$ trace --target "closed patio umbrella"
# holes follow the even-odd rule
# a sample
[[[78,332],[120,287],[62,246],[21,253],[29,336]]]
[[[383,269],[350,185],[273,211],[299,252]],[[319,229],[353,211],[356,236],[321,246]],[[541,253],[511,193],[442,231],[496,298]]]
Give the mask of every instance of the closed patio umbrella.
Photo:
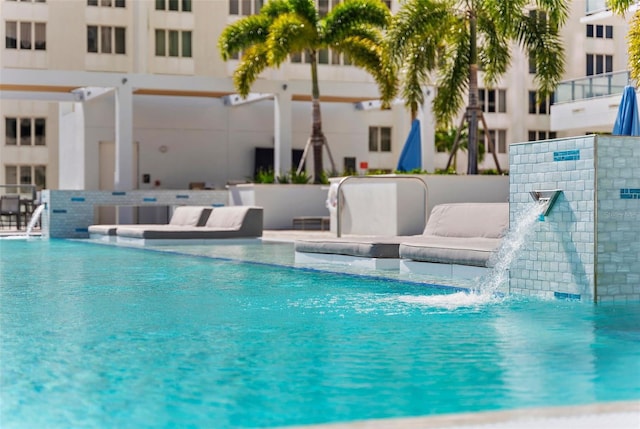
[[[412,123],[411,129],[404,146],[398,161],[397,170],[406,172],[421,168],[421,145],[420,122],[416,118]]]
[[[618,112],[612,133],[614,135],[640,136],[640,122],[638,114],[638,106],[635,88],[628,84],[624,89]]]

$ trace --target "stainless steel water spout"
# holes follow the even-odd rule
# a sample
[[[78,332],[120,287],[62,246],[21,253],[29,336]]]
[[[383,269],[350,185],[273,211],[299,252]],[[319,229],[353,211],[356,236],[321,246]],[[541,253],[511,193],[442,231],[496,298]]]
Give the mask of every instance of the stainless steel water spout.
[[[544,206],[543,210],[542,215],[546,217],[550,212],[558,197],[562,192],[562,190],[556,189],[554,190],[538,190],[530,191],[530,194],[533,200],[539,202],[543,206]]]

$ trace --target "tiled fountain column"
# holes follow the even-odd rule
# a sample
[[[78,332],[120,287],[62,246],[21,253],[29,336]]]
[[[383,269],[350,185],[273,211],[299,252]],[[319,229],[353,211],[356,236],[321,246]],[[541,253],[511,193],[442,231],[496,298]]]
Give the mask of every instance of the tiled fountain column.
[[[566,297],[598,302],[611,301],[640,300],[640,137],[582,136],[572,138],[514,144],[510,148],[510,217],[512,228],[520,213],[531,205],[530,191],[559,189],[563,191],[548,216],[542,221],[536,222],[522,251],[510,269],[510,291],[514,293],[554,297]]]

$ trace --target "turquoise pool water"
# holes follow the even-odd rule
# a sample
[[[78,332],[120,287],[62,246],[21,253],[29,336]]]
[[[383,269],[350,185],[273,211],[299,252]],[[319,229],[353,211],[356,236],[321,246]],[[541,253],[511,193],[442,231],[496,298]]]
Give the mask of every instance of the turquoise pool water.
[[[640,304],[596,306],[577,302],[528,300],[523,298],[481,299],[419,284],[250,263],[55,240],[30,241],[0,240],[0,425],[4,428],[141,428],[206,427],[225,428],[264,427],[488,410],[498,410],[640,399]]]

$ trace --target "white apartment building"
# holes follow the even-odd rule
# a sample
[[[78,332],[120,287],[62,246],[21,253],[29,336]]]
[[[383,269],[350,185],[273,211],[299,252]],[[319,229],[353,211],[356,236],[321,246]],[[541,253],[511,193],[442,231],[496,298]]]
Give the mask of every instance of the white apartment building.
[[[225,25],[259,10],[263,0],[0,0],[0,23],[4,40],[0,55],[0,185],[31,184],[52,189],[120,190],[154,188],[181,189],[196,181],[219,189],[231,181],[243,181],[253,177],[257,166],[270,164],[282,173],[291,170],[305,146],[311,129],[309,67],[301,57],[292,58],[279,69],[265,71],[253,87],[254,93],[245,102],[235,95],[231,78],[238,61],[223,62],[215,45]],[[409,114],[400,101],[387,111],[377,108],[378,91],[371,77],[332,52],[321,53],[319,71],[323,126],[338,172],[366,167],[370,170],[394,171],[411,123]],[[481,88],[480,95],[488,126],[496,141],[500,166],[507,170],[509,143],[609,129],[613,123],[586,124],[562,120],[553,127],[550,120],[550,102],[536,104],[534,76],[526,56],[516,49],[512,67],[495,88]],[[571,18],[564,29],[567,57],[566,78],[574,79],[626,70],[626,21],[615,16],[586,23],[587,1],[572,1]],[[422,113],[423,167],[429,171],[446,166],[448,154],[435,152],[433,140],[434,125],[427,105]],[[493,158],[487,154],[479,169],[495,168]],[[329,9],[336,0],[318,0],[320,9]],[[458,171],[467,171],[464,154],[458,157]],[[395,0],[387,2],[393,13],[401,5]],[[325,167],[329,169],[330,161],[325,153]],[[435,89],[426,87],[427,95]]]

